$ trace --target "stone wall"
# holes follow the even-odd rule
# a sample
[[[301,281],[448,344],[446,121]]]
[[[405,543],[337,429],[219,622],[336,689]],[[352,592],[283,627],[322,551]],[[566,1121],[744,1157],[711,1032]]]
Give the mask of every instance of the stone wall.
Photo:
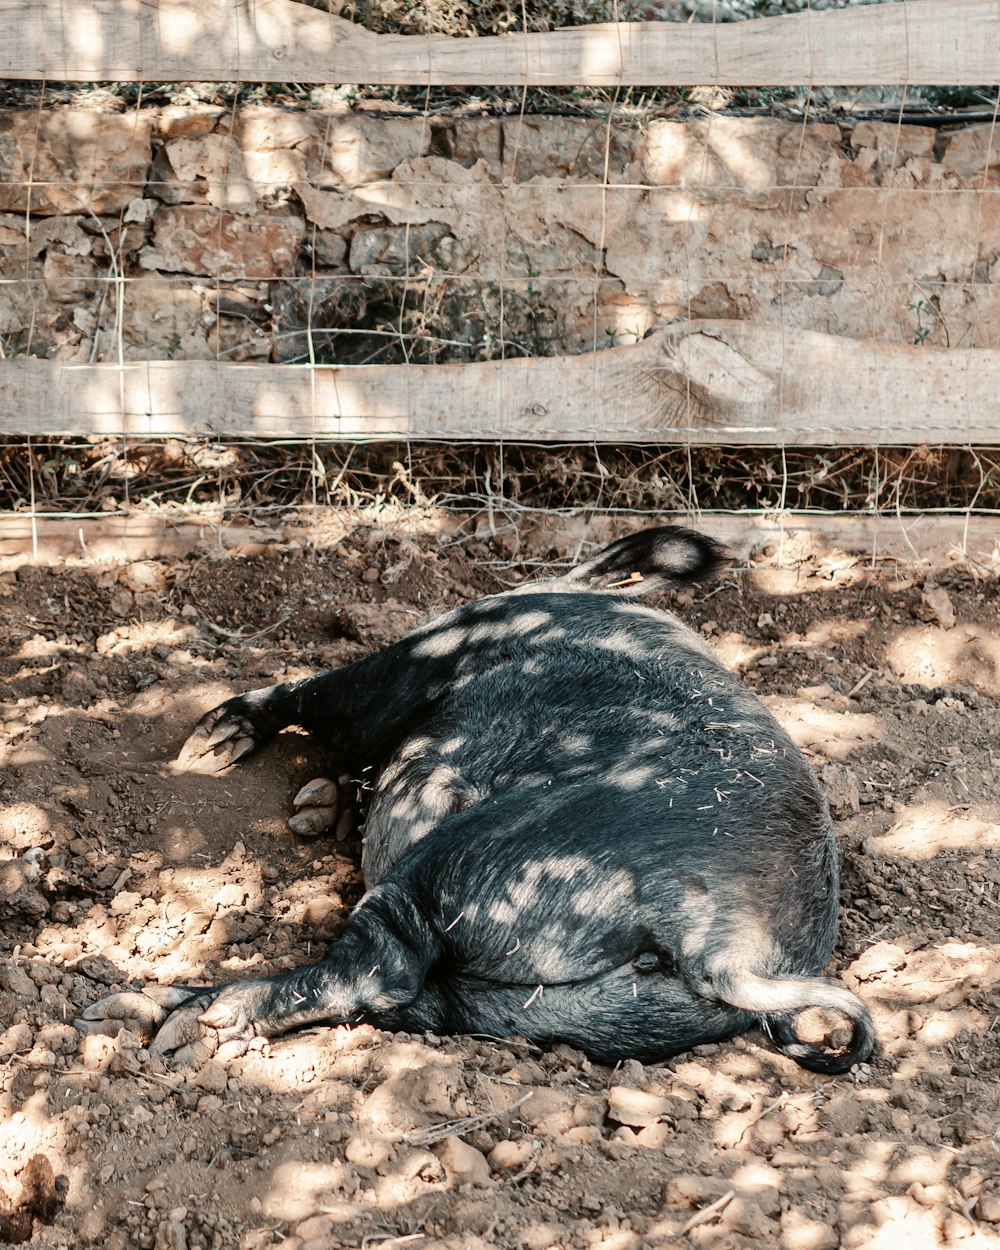
[[[77,361],[128,359],[323,360],[477,359],[502,355],[562,353],[628,342],[670,317],[729,317],[871,339],[950,346],[1000,346],[1000,153],[991,149],[989,125],[951,132],[868,122],[808,125],[725,117],[611,126],[589,118],[421,119],[365,113],[169,106],[118,114],[63,110],[0,111],[0,343],[5,355],[35,355]]]

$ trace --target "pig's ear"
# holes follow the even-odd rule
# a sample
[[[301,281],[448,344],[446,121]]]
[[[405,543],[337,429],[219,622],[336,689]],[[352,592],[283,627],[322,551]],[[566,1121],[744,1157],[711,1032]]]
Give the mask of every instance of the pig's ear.
[[[594,589],[607,589],[633,595],[651,593],[666,586],[703,581],[711,578],[727,558],[726,550],[713,539],[682,527],[657,527],[644,530],[615,542],[565,575],[561,581],[579,586],[585,584]]]

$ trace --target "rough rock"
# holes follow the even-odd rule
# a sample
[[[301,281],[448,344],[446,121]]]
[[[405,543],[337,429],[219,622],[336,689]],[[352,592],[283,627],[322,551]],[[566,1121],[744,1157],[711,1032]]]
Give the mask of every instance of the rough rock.
[[[482,1153],[456,1136],[450,1136],[433,1149],[449,1174],[461,1182],[481,1186],[486,1186],[492,1184],[490,1164]]]
[[[89,256],[80,256],[54,250],[50,250],[46,255],[43,266],[43,273],[46,289],[51,299],[57,304],[70,305],[78,303],[94,293],[96,287],[97,267]]]
[[[72,110],[0,110],[0,211],[40,215],[93,213],[97,215],[119,213],[142,190],[150,164],[153,113],[142,111],[119,115]]]
[[[344,1156],[347,1161],[359,1167],[374,1169],[386,1162],[392,1154],[392,1146],[388,1140],[377,1134],[360,1134],[351,1137],[345,1145]]]
[[[448,253],[453,251],[454,239],[447,224],[429,223],[423,226],[378,228],[357,231],[350,244],[349,266],[353,272],[368,275],[396,275],[419,270],[422,264],[448,268]],[[446,246],[449,239],[453,248]]]
[[[596,127],[586,118],[530,116],[499,119],[503,163],[497,172],[504,182],[527,182],[555,177],[573,182],[603,183],[605,175],[606,147],[608,176],[611,182],[638,180],[633,166],[643,137],[631,129]],[[488,132],[484,155],[490,151]]]
[[[327,269],[340,269],[344,264],[347,256],[348,244],[347,240],[333,231],[312,229],[307,235],[307,248],[311,253],[318,268]]]
[[[670,1179],[665,1188],[663,1198],[664,1206],[678,1206],[688,1209],[699,1209],[721,1198],[731,1187],[725,1178],[714,1176],[704,1176],[693,1174],[682,1174]]]
[[[414,125],[411,120],[402,118],[364,118],[348,114],[338,117],[313,117],[315,140],[312,148],[321,164],[322,173],[331,174],[345,186],[361,186],[386,177],[403,161],[426,155],[430,147],[431,137],[430,128],[424,124]],[[273,124],[270,119],[265,123],[263,118],[251,132],[253,146],[259,149],[265,146],[260,134],[264,126]],[[321,170],[307,167],[306,174],[312,178]]]
[[[978,1198],[975,1208],[976,1216],[985,1222],[996,1224],[1000,1223],[1000,1193],[992,1192],[983,1192]]]
[[[14,995],[23,1001],[31,1001],[38,998],[38,987],[22,966],[16,963],[8,963],[0,966],[0,988]]]
[[[750,1197],[738,1194],[723,1208],[720,1218],[723,1225],[732,1231],[762,1244],[777,1245],[779,1228],[776,1222],[765,1215],[759,1203]]]
[[[535,1151],[535,1147],[530,1139],[525,1138],[516,1141],[512,1140],[503,1140],[497,1143],[488,1156],[488,1161],[491,1167],[497,1170],[513,1171],[518,1170],[525,1165]]]
[[[258,204],[258,190],[247,174],[239,146],[234,137],[227,132],[215,132],[202,137],[182,137],[170,140],[158,153],[152,167],[149,191],[167,204],[206,203],[233,213],[252,213]]]
[[[25,1052],[30,1051],[33,1041],[33,1035],[30,1027],[25,1022],[11,1026],[0,1033],[0,1059],[7,1059],[14,1055]]]
[[[669,1098],[653,1094],[643,1090],[618,1085],[610,1088],[608,1092],[608,1117],[617,1123],[635,1127],[644,1127],[655,1123],[671,1114],[672,1102]]]
[[[306,225],[301,218],[283,214],[259,213],[249,218],[207,208],[183,205],[163,208],[156,216],[153,245],[140,254],[140,264],[144,269],[211,276],[217,279],[254,279],[279,277],[290,269],[303,243]]]
[[[992,124],[986,123],[962,129],[952,135],[941,158],[941,163],[944,168],[966,179],[981,179],[987,171],[995,174],[1000,158],[995,139],[995,129]]]
[[[158,138],[167,140],[181,138],[199,138],[208,135],[223,117],[227,116],[227,111],[220,106],[197,103],[168,105],[157,111],[155,123],[155,131]]]
[[[289,830],[298,836],[309,838],[316,837],[328,832],[336,826],[338,813],[336,807],[329,807],[312,806],[296,813],[288,819],[287,823]]]
[[[818,184],[824,164],[840,154],[842,138],[839,126],[828,124],[791,127],[783,122],[766,119],[713,117],[709,120],[693,120],[680,126],[662,120],[649,125],[641,153],[643,181],[654,186],[699,189],[725,187],[763,196],[777,188]]]
[[[780,1227],[780,1243],[785,1250],[836,1250],[841,1243],[840,1236],[835,1228],[794,1208],[790,1209],[781,1214]]]
[[[860,786],[856,773],[845,765],[833,763],[824,766],[820,772],[820,779],[834,817],[845,817],[860,811]]]
[[[933,127],[902,126],[895,122],[865,121],[855,124],[851,136],[851,144],[855,149],[874,148],[881,166],[895,168],[915,157],[931,158],[938,133]]]
[[[49,904],[38,886],[40,872],[37,865],[25,859],[0,862],[0,920],[24,915],[36,917],[44,916],[48,912]]]
[[[927,580],[922,591],[917,614],[922,620],[929,621],[939,624],[944,629],[952,629],[956,622],[956,614],[950,598],[946,590],[932,581]]]

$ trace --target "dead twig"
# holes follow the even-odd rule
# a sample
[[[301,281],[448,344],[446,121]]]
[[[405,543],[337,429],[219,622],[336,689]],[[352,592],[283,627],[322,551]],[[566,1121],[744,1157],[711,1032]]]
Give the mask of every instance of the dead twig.
[[[787,1095],[783,1094],[772,1102],[753,1114],[743,1128],[733,1146],[739,1146],[750,1129],[773,1111],[783,1108],[787,1100]]]
[[[706,1207],[695,1213],[686,1223],[681,1230],[681,1236],[685,1236],[694,1228],[716,1217],[735,1196],[735,1189],[729,1189],[720,1197]]]
[[[864,687],[875,674],[874,670],[869,669],[864,674],[855,684],[848,693],[847,698],[854,698]]]
[[[363,1250],[372,1245],[379,1245],[383,1247],[408,1244],[419,1240],[426,1239],[427,1234],[421,1233],[403,1234],[381,1233],[372,1233],[363,1237],[361,1244]],[[319,1208],[320,1213],[327,1213],[329,1208]]]
[[[493,1111],[481,1113],[477,1115],[449,1120],[421,1132],[408,1134],[402,1139],[406,1145],[425,1146],[442,1141],[450,1136],[468,1133],[515,1110],[525,1103],[532,1096],[529,1092],[506,1107]]]
[[[249,642],[264,636],[279,628],[289,620],[293,614],[288,612],[281,616],[279,620],[251,634],[244,634],[242,627],[234,631],[226,629],[207,620],[202,622],[205,626],[218,635],[229,639]]]

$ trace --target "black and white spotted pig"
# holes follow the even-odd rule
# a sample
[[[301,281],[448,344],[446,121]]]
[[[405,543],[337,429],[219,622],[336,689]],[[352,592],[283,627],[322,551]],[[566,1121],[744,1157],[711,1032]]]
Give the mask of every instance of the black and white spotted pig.
[[[517,1033],[540,1044],[564,1041],[598,1060],[654,1060],[761,1025],[780,1050],[815,1072],[840,1073],[869,1056],[875,1042],[869,1012],[849,990],[820,976],[833,948],[838,908],[838,854],[826,803],[806,761],[758,700],[675,616],[634,602],[643,593],[708,577],[720,560],[712,541],[680,528],[656,528],[617,542],[564,577],[466,604],[378,653],[334,671],[231,698],[203,718],[183,748],[180,764],[218,772],[290,726],[305,727],[372,779],[362,856],[367,892],[323,961],[295,971],[220,987],[151,989],[146,1022],[160,1052],[179,1051],[200,1036],[216,1043],[274,1034],[312,1022],[370,1022],[382,1028],[500,1036]],[[839,1052],[800,1040],[795,1015],[813,1005],[842,1013],[851,1023],[851,1041]],[[83,1028],[99,1028],[128,1013],[115,995],[84,1012]]]

